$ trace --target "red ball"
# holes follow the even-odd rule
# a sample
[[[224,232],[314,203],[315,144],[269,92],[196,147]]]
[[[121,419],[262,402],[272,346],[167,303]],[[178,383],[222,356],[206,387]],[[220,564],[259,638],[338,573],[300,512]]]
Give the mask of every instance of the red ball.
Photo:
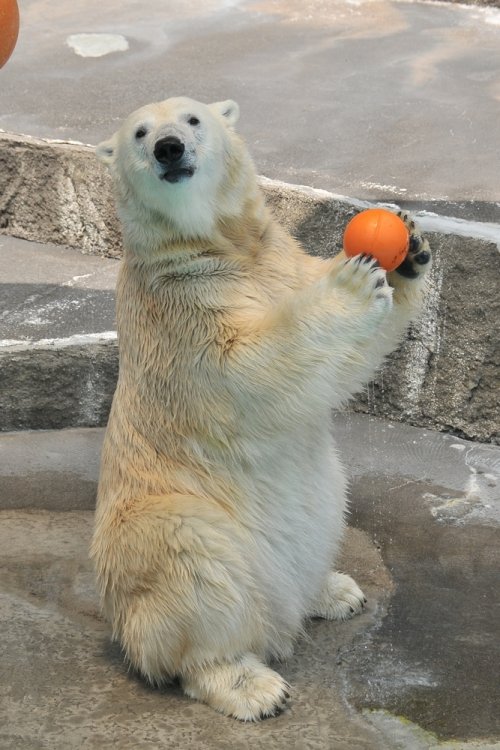
[[[16,0],[0,0],[0,68],[6,63],[13,51],[17,41],[19,26],[19,13]]]
[[[409,246],[409,232],[404,222],[396,214],[384,209],[369,209],[358,214],[348,223],[344,235],[344,251],[346,255],[351,257],[362,253],[370,255],[377,259],[381,267],[388,271],[392,271],[400,265],[406,257]]]

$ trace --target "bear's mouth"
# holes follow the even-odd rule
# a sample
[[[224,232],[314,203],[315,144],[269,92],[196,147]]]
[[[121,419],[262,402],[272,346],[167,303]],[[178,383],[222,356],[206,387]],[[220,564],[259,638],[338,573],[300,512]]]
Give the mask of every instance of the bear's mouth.
[[[188,179],[192,177],[195,171],[194,167],[179,167],[173,168],[167,170],[161,175],[161,179],[166,181],[170,183],[176,183]]]

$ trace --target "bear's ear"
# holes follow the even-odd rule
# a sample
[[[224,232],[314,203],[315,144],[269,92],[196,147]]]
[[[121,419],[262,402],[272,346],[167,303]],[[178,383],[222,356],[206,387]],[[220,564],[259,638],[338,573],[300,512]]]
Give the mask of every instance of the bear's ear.
[[[226,101],[217,102],[209,106],[212,109],[224,118],[229,126],[234,126],[238,120],[240,111],[237,103],[232,100],[224,100]]]
[[[112,137],[112,138],[106,141],[100,143],[96,148],[95,152],[98,159],[107,166],[111,165],[114,160],[115,150],[116,149],[115,136]]]

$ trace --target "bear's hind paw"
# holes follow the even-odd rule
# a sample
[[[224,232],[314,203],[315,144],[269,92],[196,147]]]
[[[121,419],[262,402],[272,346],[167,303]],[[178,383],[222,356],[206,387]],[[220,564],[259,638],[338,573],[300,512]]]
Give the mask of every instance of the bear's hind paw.
[[[182,680],[183,686],[187,695],[205,702],[223,714],[247,722],[253,722],[270,717],[276,716],[287,708],[290,698],[291,687],[279,674],[262,663],[254,654],[246,653],[231,661],[206,666],[198,671],[194,671]]]
[[[318,617],[330,620],[335,620],[344,621],[353,617],[362,612],[367,602],[366,598],[361,590],[353,579],[349,576],[345,574],[336,572],[331,572],[310,614],[311,617]]]

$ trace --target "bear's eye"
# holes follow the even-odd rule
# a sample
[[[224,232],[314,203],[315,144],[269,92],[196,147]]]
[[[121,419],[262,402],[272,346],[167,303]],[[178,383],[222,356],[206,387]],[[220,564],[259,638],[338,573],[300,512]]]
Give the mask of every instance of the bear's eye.
[[[192,126],[196,126],[200,124],[200,120],[196,117],[195,116],[191,116],[188,120],[188,124]]]
[[[145,127],[141,126],[136,130],[135,134],[135,138],[139,140],[145,137],[147,133],[147,129]]]

